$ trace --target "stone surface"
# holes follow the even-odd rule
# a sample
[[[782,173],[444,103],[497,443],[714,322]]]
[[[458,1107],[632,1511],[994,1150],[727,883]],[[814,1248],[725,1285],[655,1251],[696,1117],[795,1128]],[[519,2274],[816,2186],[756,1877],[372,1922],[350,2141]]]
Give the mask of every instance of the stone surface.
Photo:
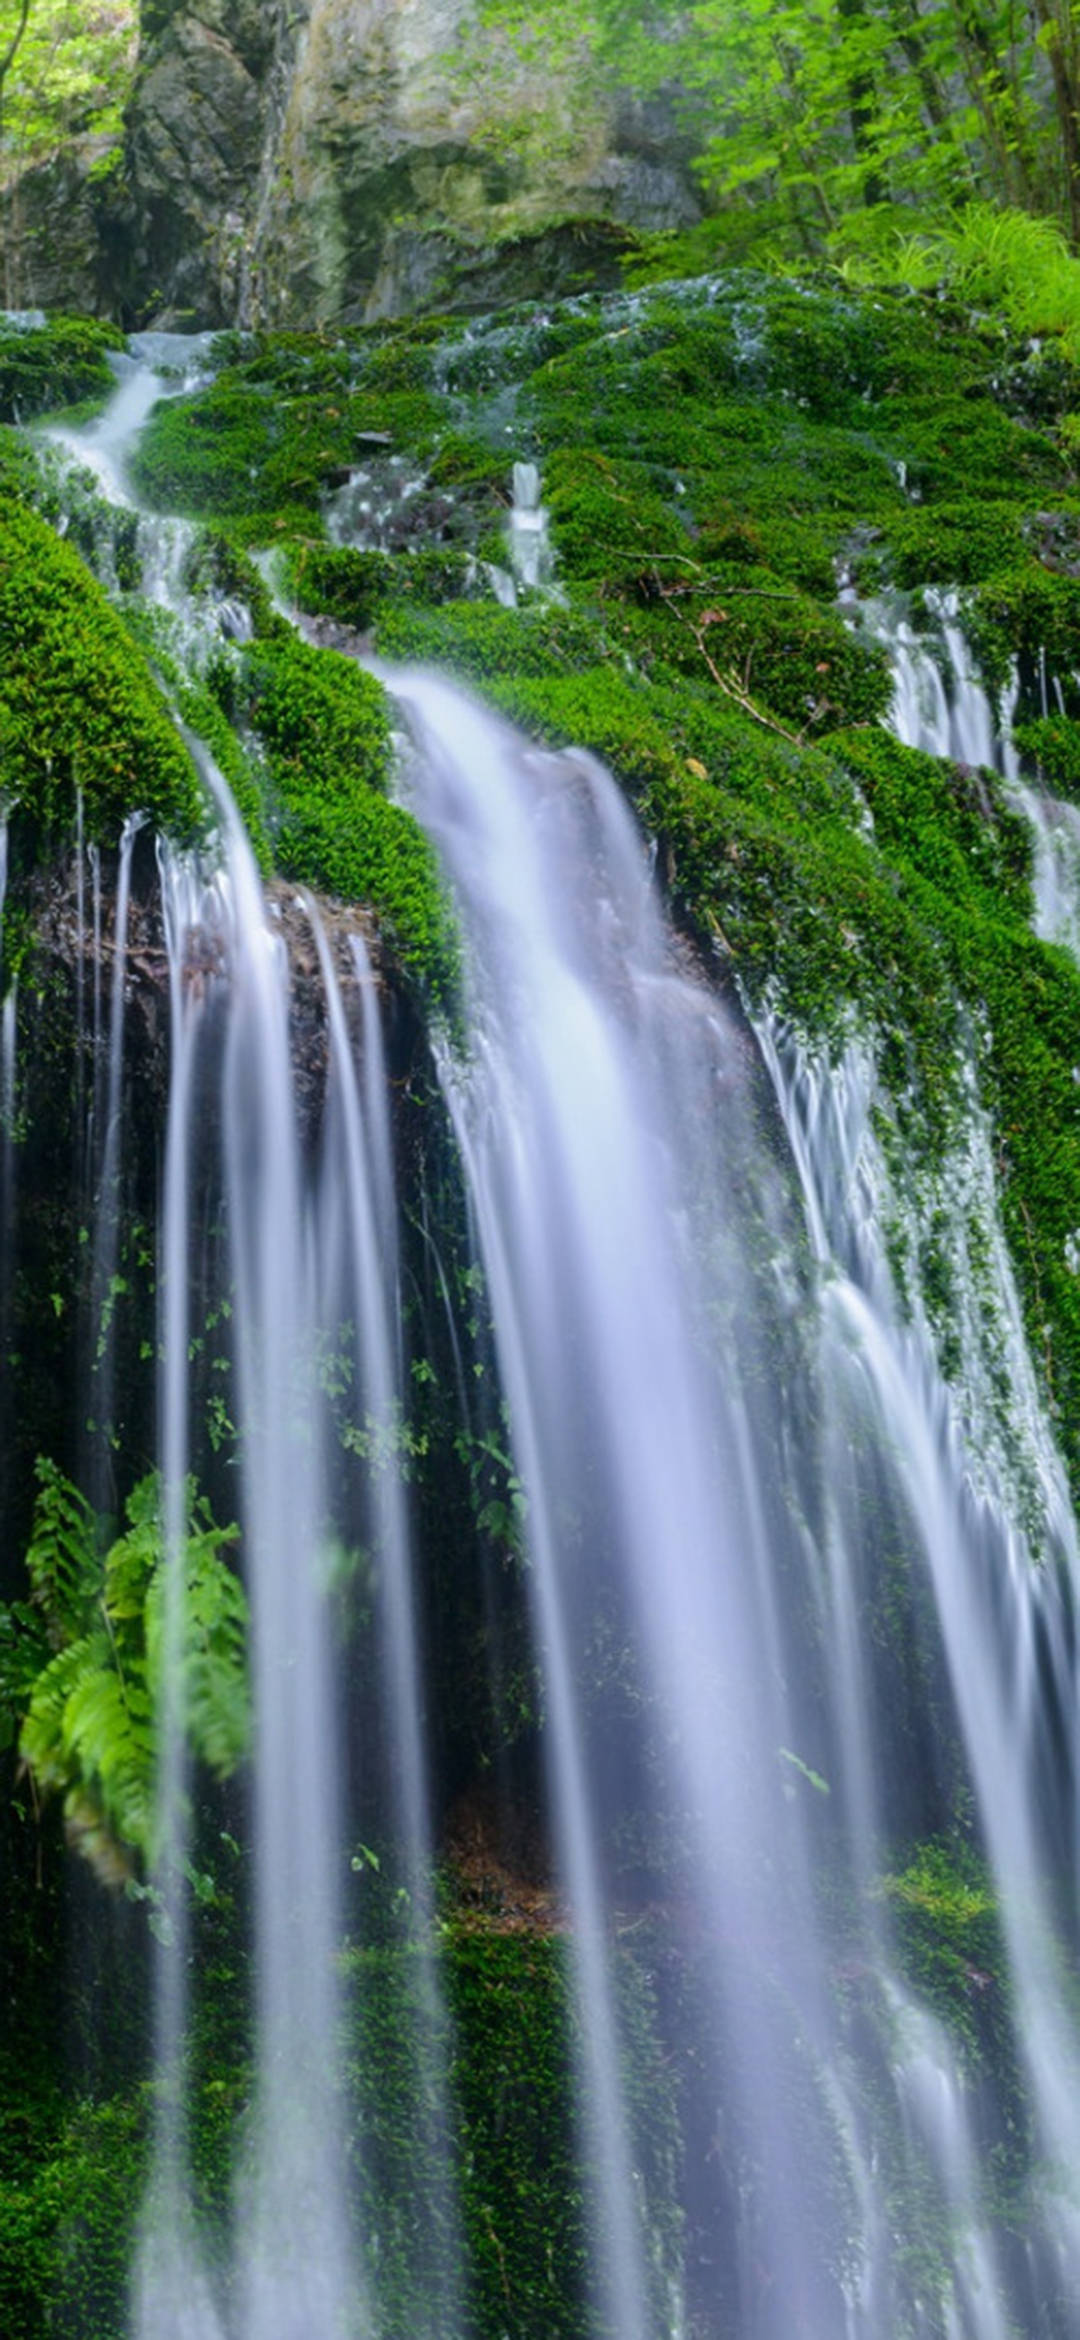
[[[571,107],[566,79],[475,34],[470,0],[152,0],[143,17],[148,40],[131,116],[129,164],[136,232],[123,305],[142,319],[207,326],[231,322],[304,324],[406,313],[422,306],[475,307],[494,298],[550,291],[553,264],[559,284],[607,281],[614,266],[609,229],[685,225],[698,216],[697,199],[670,106],[582,99],[577,82]]]
[[[170,11],[158,38],[147,47],[130,117],[129,175],[136,223],[128,301],[137,316],[172,325],[216,326],[232,322],[241,306],[251,231],[281,50],[291,46],[285,10],[253,0],[200,0],[196,8],[181,2]]]
[[[71,142],[60,155],[26,173],[3,197],[0,213],[0,304],[8,308],[64,309],[90,315],[108,315],[115,305],[114,286],[127,227],[125,195],[119,171],[123,151],[114,138],[90,137]]]

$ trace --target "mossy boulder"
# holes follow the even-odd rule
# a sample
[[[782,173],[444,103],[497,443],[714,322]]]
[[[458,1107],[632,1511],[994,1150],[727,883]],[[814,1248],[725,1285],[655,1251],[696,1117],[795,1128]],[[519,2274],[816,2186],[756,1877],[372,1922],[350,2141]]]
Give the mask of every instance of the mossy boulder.
[[[73,824],[76,790],[82,793],[87,834],[113,843],[128,812],[141,809],[176,837],[189,840],[205,828],[207,807],[196,774],[145,663],[117,615],[76,554],[33,511],[16,505],[0,515],[0,767],[5,795],[19,802],[21,818],[43,835],[63,833]]]
[[[0,316],[0,423],[25,422],[50,409],[105,396],[115,387],[115,377],[108,363],[108,353],[125,348],[125,337],[116,326],[83,317],[53,316],[42,326],[27,331]]]
[[[290,637],[254,645],[243,662],[239,706],[263,745],[268,779],[268,814],[276,866],[282,875],[345,900],[371,904],[391,934],[404,963],[428,981],[434,992],[448,999],[455,981],[456,945],[453,922],[441,889],[434,853],[412,816],[386,796],[391,767],[389,706],[381,685],[349,660]],[[231,696],[237,687],[230,676],[225,684]]]

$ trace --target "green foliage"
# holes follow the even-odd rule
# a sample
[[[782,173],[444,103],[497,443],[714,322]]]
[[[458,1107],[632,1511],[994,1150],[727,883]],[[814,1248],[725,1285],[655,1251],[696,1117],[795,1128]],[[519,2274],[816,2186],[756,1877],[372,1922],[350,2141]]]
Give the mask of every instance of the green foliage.
[[[350,901],[368,901],[387,924],[404,961],[445,997],[453,988],[456,951],[452,919],[443,897],[432,850],[411,815],[385,797],[390,755],[390,717],[383,688],[351,662],[290,637],[252,647],[243,669],[244,711],[263,744],[273,801],[275,859],[283,875]]]
[[[127,812],[142,808],[173,834],[189,840],[205,827],[206,809],[198,780],[143,661],[116,614],[75,553],[34,512],[15,506],[0,513],[0,764],[5,792],[19,799],[23,814],[43,836],[68,827],[73,819],[76,787],[83,791],[87,834],[112,843]]]
[[[989,2027],[1007,2036],[1007,1966],[998,1907],[985,1866],[971,1853],[934,1840],[918,1847],[906,1868],[883,1879],[880,1890],[888,1908],[900,1956],[911,1981],[974,2047]]]
[[[959,300],[1002,317],[1016,336],[1054,335],[1072,364],[1080,363],[1080,266],[1058,224],[1050,219],[975,201],[925,223],[902,227],[892,218],[883,219],[874,238],[838,234],[833,245],[849,281],[904,286],[923,291],[942,287]]]
[[[1002,689],[1018,656],[1033,676],[1045,660],[1046,671],[1060,673],[1069,683],[1080,658],[1080,580],[1031,564],[993,576],[965,603],[966,628],[981,668],[990,685]]]
[[[301,545],[291,549],[285,564],[286,588],[298,608],[310,614],[325,615],[360,630],[369,628],[386,600],[402,600],[426,607],[469,598],[484,589],[475,576],[474,564],[463,548],[434,546],[398,560],[383,552]]]
[[[0,422],[25,422],[47,411],[105,395],[115,387],[115,378],[107,362],[107,352],[124,348],[124,337],[115,326],[90,319],[53,315],[45,326],[25,332],[0,317]]]
[[[1034,764],[1055,796],[1072,801],[1080,801],[1080,724],[1068,718],[1057,715],[1045,718],[1041,717],[1015,727],[1015,741],[1020,754]]]
[[[446,2015],[433,2043],[430,1951],[415,1945],[348,1951],[343,1958],[342,2113],[350,2164],[358,2172],[360,2222],[387,2340],[407,2340],[432,2302],[423,2280],[431,2266],[455,2273],[459,2214],[469,2269],[468,2328],[493,2340],[576,2340],[589,2329],[585,2211],[573,2066],[576,2020],[564,1942],[536,1933],[498,1933],[455,1924],[444,1930],[437,1955]],[[11,2157],[0,2155],[0,2284],[5,2305],[5,2340],[35,2340],[62,2328],[66,2340],[126,2340],[130,2259],[148,2165],[149,2091],[132,2086],[96,2100],[49,2099]],[[229,2171],[241,2148],[252,2081],[243,2043],[243,1978],[220,1948],[196,1983],[192,2156],[200,2226],[211,2263],[228,2227]],[[637,2170],[653,2213],[654,2278],[659,2287],[675,2278],[680,2234],[674,2202],[676,2077],[660,2037],[655,1990],[645,1964],[622,1951],[616,1960],[616,1985]],[[460,2185],[458,2212],[447,2193],[441,2150],[446,2143],[415,2047],[418,2036],[451,2055],[450,2141]]]
[[[496,677],[564,674],[596,666],[608,653],[607,636],[595,619],[581,612],[536,605],[515,611],[488,604],[430,610],[397,600],[382,606],[376,615],[379,651],[397,660],[446,664],[462,675],[483,682]]]
[[[345,341],[298,335],[225,348],[229,360],[210,387],[191,397],[164,401],[154,411],[134,457],[133,476],[145,500],[158,510],[252,518],[315,511],[327,486],[361,460],[366,437],[395,448],[431,446],[439,412],[424,390],[381,386],[376,352],[366,359]]]
[[[163,1550],[160,1483],[154,1473],[134,1488],[126,1503],[126,1529],[103,1551],[99,1524],[81,1496],[44,1457],[37,1467],[39,1489],[27,1562],[31,1602],[6,1615],[0,1642],[0,1691],[9,1721],[19,1724],[19,1750],[40,1800],[60,1796],[69,1841],[109,1882],[129,1873],[132,1856],[153,1859],[156,1721],[163,1693],[166,1584],[169,1562]],[[220,1777],[229,1776],[246,1753],[249,1731],[246,1655],[247,1606],[243,1588],[224,1556],[237,1531],[219,1529],[190,1485],[180,1563],[184,1581],[182,1695],[185,1724],[193,1752]]]
[[[89,8],[80,0],[31,0],[24,33],[17,46],[3,93],[0,146],[0,183],[53,152],[67,140],[81,132],[120,135],[124,103],[131,85],[137,45],[138,10],[133,0],[96,0]],[[0,57],[16,29],[22,0],[0,0]]]
[[[850,220],[856,245],[894,228],[896,206],[942,214],[958,198],[1014,206],[1018,215],[1047,213],[1075,237],[1080,203],[1072,126],[1080,83],[1080,47],[1072,12],[1041,5],[1025,18],[994,4],[976,17],[956,0],[939,0],[915,13],[888,0],[829,0],[812,11],[792,0],[696,0],[644,14],[633,0],[552,0],[541,26],[520,0],[483,0],[481,15],[489,71],[504,81],[540,57],[554,96],[535,131],[554,163],[567,133],[565,89],[574,89],[581,136],[601,96],[614,86],[644,94],[683,88],[685,123],[697,150],[697,169],[738,257],[740,231],[804,261]],[[475,73],[478,51],[466,41],[460,71]],[[1030,243],[1033,257],[1046,254],[1051,229]]]

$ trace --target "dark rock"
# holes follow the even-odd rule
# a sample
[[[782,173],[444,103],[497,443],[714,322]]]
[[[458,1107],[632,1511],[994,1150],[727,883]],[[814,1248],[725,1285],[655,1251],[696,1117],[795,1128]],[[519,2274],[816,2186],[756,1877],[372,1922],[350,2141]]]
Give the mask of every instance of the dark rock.
[[[115,313],[115,284],[124,271],[131,221],[121,171],[123,148],[114,137],[90,136],[70,142],[60,153],[22,175],[4,194],[0,215],[3,267],[3,304],[10,308],[62,309],[95,316]]]

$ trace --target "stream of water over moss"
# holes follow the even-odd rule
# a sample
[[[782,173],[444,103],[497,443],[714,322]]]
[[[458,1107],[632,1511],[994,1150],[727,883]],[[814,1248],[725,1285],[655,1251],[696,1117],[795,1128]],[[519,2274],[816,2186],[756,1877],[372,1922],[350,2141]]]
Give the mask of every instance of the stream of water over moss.
[[[13,1853],[54,1904],[24,1921],[26,2053],[7,2068],[29,2149],[3,2161],[0,2257],[13,2334],[308,2340],[308,2334],[701,2334],[701,2340],[1063,2340],[1080,2331],[1076,1783],[1077,973],[1071,827],[1012,745],[1056,714],[1059,770],[1072,737],[1072,601],[1026,568],[1020,519],[957,535],[928,391],[964,336],[747,282],[580,303],[469,328],[138,350],[112,406],[5,453],[19,492],[0,530],[6,804],[2,1322],[21,1365],[5,1471],[20,1538],[2,1614],[4,1713],[34,1798],[8,1824]],[[1053,434],[964,356],[972,469],[1011,455],[1029,501],[1060,486]],[[47,2033],[63,2000],[75,2006],[76,2093]]]

